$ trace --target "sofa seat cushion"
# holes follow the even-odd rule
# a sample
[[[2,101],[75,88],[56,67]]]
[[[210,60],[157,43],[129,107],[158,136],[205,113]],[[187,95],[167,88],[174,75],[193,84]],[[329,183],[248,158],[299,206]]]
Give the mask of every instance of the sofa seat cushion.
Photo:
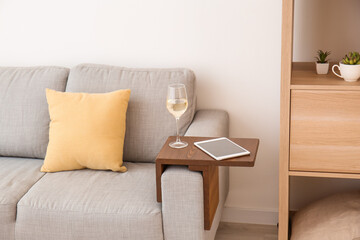
[[[50,239],[65,240],[118,239],[163,239],[162,225],[161,204],[156,202],[155,164],[149,163],[124,163],[129,170],[125,173],[121,173],[108,171],[82,170],[52,173],[47,173],[21,200],[18,205],[18,212],[16,226],[16,239],[21,240],[46,240]]]
[[[16,212],[16,206],[19,201],[26,193],[44,174],[39,171],[42,164],[42,160],[19,158],[0,157],[0,239],[4,239],[9,240],[14,239]]]
[[[154,162],[157,155],[168,136],[176,135],[176,126],[174,117],[170,114],[166,108],[166,98],[168,85],[172,83],[181,83],[185,84],[187,90],[188,104],[188,109],[181,117],[179,123],[179,130],[181,135],[184,134],[192,121],[195,113],[196,104],[195,83],[195,77],[192,71],[185,69],[145,69],[127,68],[111,66],[90,64],[82,64],[71,69],[66,90],[68,92],[104,93],[121,89],[131,89],[131,94],[127,112],[126,127],[126,133],[124,145],[124,159],[133,162]]]
[[[39,158],[44,158],[48,142],[49,124],[50,120],[48,110],[45,92],[46,87],[59,91],[65,90],[69,69],[60,67],[0,67],[0,156]]]

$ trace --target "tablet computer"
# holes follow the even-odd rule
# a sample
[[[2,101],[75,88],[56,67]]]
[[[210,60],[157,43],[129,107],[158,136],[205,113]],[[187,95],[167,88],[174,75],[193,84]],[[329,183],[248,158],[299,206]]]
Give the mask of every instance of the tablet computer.
[[[249,151],[230,140],[228,138],[222,137],[223,138],[219,138],[208,140],[198,142],[194,142],[195,146],[196,146],[206,153],[212,157],[217,160],[222,160],[226,159],[245,155],[249,155],[250,153]]]

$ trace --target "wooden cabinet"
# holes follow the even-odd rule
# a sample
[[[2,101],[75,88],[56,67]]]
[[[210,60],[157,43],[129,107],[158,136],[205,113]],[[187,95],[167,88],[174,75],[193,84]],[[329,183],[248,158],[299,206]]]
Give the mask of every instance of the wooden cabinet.
[[[337,77],[332,73],[325,75],[316,75],[314,62],[293,62],[293,38],[294,0],[283,0],[282,17],[282,43],[281,66],[281,101],[280,132],[279,167],[279,225],[278,240],[288,240],[289,212],[289,194],[290,190],[289,179],[292,176],[360,179],[360,81],[349,83]]]
[[[290,159],[289,171],[305,171],[349,173],[360,173],[360,91],[309,90],[291,90],[291,98],[290,103],[291,107],[290,116]]]

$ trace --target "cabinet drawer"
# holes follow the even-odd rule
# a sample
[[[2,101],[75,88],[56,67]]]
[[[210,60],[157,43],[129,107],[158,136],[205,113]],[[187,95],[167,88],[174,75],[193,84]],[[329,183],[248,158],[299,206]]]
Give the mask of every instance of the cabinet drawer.
[[[292,90],[291,95],[290,145],[290,170],[305,171],[339,172],[360,173],[360,91],[344,91],[300,90]]]

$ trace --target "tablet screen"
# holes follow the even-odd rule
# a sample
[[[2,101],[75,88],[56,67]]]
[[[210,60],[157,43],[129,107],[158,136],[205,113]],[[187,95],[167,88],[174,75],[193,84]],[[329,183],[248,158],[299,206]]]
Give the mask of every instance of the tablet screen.
[[[195,144],[202,149],[213,155],[214,157],[219,158],[230,155],[240,155],[248,153],[249,152],[245,149],[239,146],[228,139],[226,138],[222,138],[220,139],[212,140],[208,141],[198,142]]]

